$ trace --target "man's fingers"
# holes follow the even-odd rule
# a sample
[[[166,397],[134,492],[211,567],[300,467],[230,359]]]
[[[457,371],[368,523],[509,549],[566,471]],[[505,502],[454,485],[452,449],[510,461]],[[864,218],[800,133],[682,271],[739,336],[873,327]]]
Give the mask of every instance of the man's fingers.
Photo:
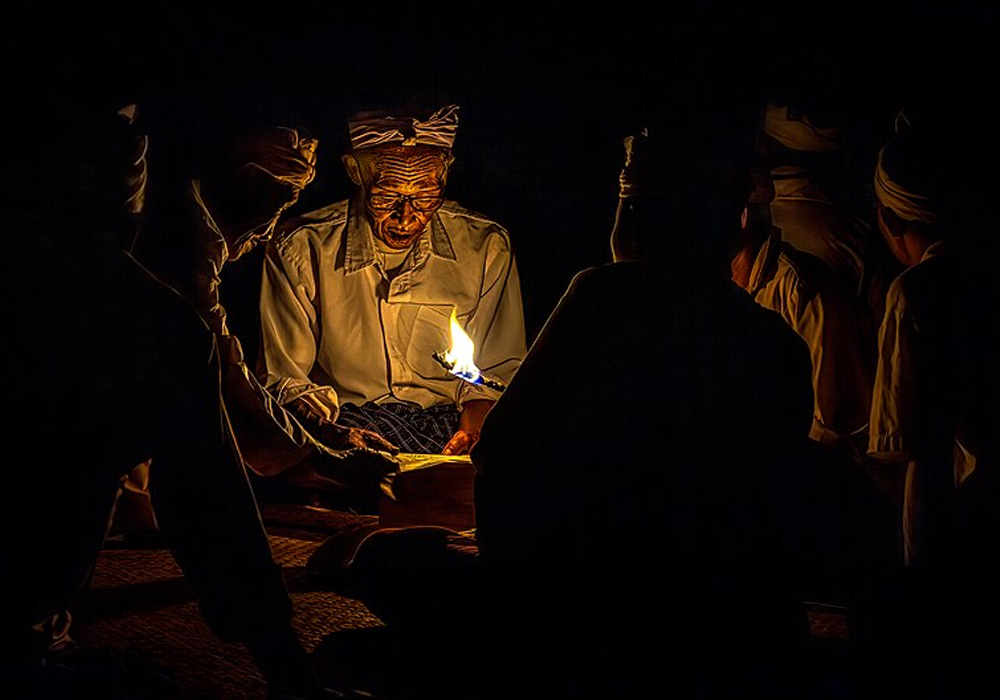
[[[397,446],[385,439],[380,436],[375,435],[378,449],[388,452],[391,454],[398,454],[399,450]]]
[[[461,455],[468,454],[476,441],[471,435],[464,431],[460,431],[452,437],[442,450],[441,454],[446,455]]]
[[[356,447],[381,452],[387,452],[391,454],[397,454],[399,450],[396,446],[375,432],[357,428],[351,428],[349,443]]]
[[[318,139],[305,134],[300,134],[298,130],[286,127],[275,127],[271,129],[255,132],[246,136],[238,148],[238,152],[244,159],[244,168],[255,168],[278,180],[285,182],[301,189],[310,183],[315,177],[316,152],[318,148]]]

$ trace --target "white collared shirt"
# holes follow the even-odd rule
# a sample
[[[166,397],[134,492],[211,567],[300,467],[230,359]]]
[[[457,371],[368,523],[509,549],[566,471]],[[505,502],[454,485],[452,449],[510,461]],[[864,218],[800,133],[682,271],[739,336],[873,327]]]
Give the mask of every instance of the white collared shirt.
[[[934,386],[926,376],[936,372],[945,374],[947,367],[931,366],[921,352],[934,338],[927,339],[928,329],[922,327],[920,315],[914,311],[936,292],[935,285],[955,284],[947,275],[934,268],[934,262],[952,254],[953,242],[947,239],[934,242],[925,250],[919,262],[903,271],[890,286],[886,304],[887,310],[879,334],[879,359],[875,382],[868,454],[883,461],[905,462],[916,457],[926,458],[919,446],[926,441],[925,426],[944,422],[928,416],[938,416],[952,405],[947,393],[925,394],[920,397],[936,399],[933,406],[921,405],[917,390],[921,385]],[[975,469],[977,448],[964,446],[956,440],[954,450],[955,484],[961,484]],[[956,338],[951,341],[960,347],[964,339]],[[948,382],[943,386],[955,392]]]
[[[768,240],[761,248],[753,266],[749,290],[757,304],[779,314],[808,346],[812,364],[812,380],[814,395],[813,421],[809,437],[826,445],[862,436],[869,422],[874,367],[875,337],[863,306],[823,262],[786,244]],[[781,246],[776,256],[771,249],[772,244]]]
[[[449,374],[433,357],[434,352],[446,352],[451,346],[450,316],[454,308],[458,321],[475,343],[475,362],[482,372],[507,384],[527,352],[519,278],[508,234],[499,224],[448,200],[435,215],[396,275],[390,279],[381,264],[363,205],[344,200],[294,220],[268,244],[260,302],[262,333],[258,375],[282,405],[307,394],[311,403],[321,402],[335,419],[341,404],[408,402],[425,408],[443,404],[463,405],[470,399],[496,399],[499,393],[487,387],[473,385]]]
[[[792,176],[775,173],[774,198],[770,205],[772,224],[781,230],[781,237],[795,248],[823,260],[849,288],[857,292],[862,280],[870,231],[869,226],[846,207],[827,196],[803,174]]]

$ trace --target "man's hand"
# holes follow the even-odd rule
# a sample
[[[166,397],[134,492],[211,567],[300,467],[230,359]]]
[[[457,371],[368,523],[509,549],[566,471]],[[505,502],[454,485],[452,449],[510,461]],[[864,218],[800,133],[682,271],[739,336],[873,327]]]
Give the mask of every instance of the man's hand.
[[[443,455],[464,455],[469,453],[478,440],[485,419],[495,402],[491,400],[481,399],[474,399],[465,403],[461,412],[458,429],[442,450]]]
[[[315,427],[314,437],[328,447],[337,450],[364,449],[397,454],[399,449],[380,435],[372,431],[359,428],[345,426],[321,419]]]
[[[277,221],[287,208],[296,203],[302,190],[315,176],[317,140],[300,134],[298,130],[284,127],[251,130],[239,136],[219,166],[207,169],[202,178],[202,191],[213,217],[225,236],[231,260],[236,260],[261,241],[269,237]]]
[[[382,486],[387,476],[399,470],[399,462],[385,452],[366,449],[354,449],[335,453],[315,452],[281,476],[286,483],[319,496],[321,502],[329,499],[333,502],[344,501],[351,508],[361,513],[377,513],[382,492]]]
[[[311,182],[315,175],[316,153],[318,143],[316,139],[300,133],[296,129],[285,127],[273,127],[266,129],[255,130],[242,136],[237,142],[234,156],[239,166],[239,175],[252,177],[257,174],[262,174],[274,180],[289,184],[296,195]]]
[[[472,448],[478,440],[480,435],[479,431],[474,431],[458,429],[441,451],[443,455],[465,455],[470,453]]]
[[[645,165],[647,147],[646,142],[648,135],[647,129],[643,128],[638,134],[626,136],[623,140],[623,144],[625,152],[625,161],[619,175],[619,198],[626,198],[634,196],[639,188],[643,178],[641,170]]]
[[[313,400],[307,394],[285,405],[309,433],[325,446],[334,451],[353,450],[357,449],[384,452],[395,455],[399,452],[398,448],[380,435],[368,430],[340,425],[329,419],[335,415],[335,409]]]

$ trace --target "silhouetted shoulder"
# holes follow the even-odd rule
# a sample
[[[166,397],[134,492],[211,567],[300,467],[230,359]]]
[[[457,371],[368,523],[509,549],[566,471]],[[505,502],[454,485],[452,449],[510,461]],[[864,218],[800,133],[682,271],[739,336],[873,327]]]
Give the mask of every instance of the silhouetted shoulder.
[[[308,228],[331,228],[344,224],[347,218],[349,200],[342,200],[309,212],[293,217],[278,223],[272,238],[275,243],[281,242],[300,230]]]

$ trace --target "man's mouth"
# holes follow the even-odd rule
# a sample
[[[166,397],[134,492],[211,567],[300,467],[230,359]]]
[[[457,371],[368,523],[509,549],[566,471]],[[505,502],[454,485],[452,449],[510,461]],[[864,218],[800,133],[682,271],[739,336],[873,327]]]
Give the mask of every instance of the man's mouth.
[[[404,230],[395,230],[386,228],[384,231],[385,236],[391,241],[400,242],[406,242],[414,238],[415,232],[412,232]]]

